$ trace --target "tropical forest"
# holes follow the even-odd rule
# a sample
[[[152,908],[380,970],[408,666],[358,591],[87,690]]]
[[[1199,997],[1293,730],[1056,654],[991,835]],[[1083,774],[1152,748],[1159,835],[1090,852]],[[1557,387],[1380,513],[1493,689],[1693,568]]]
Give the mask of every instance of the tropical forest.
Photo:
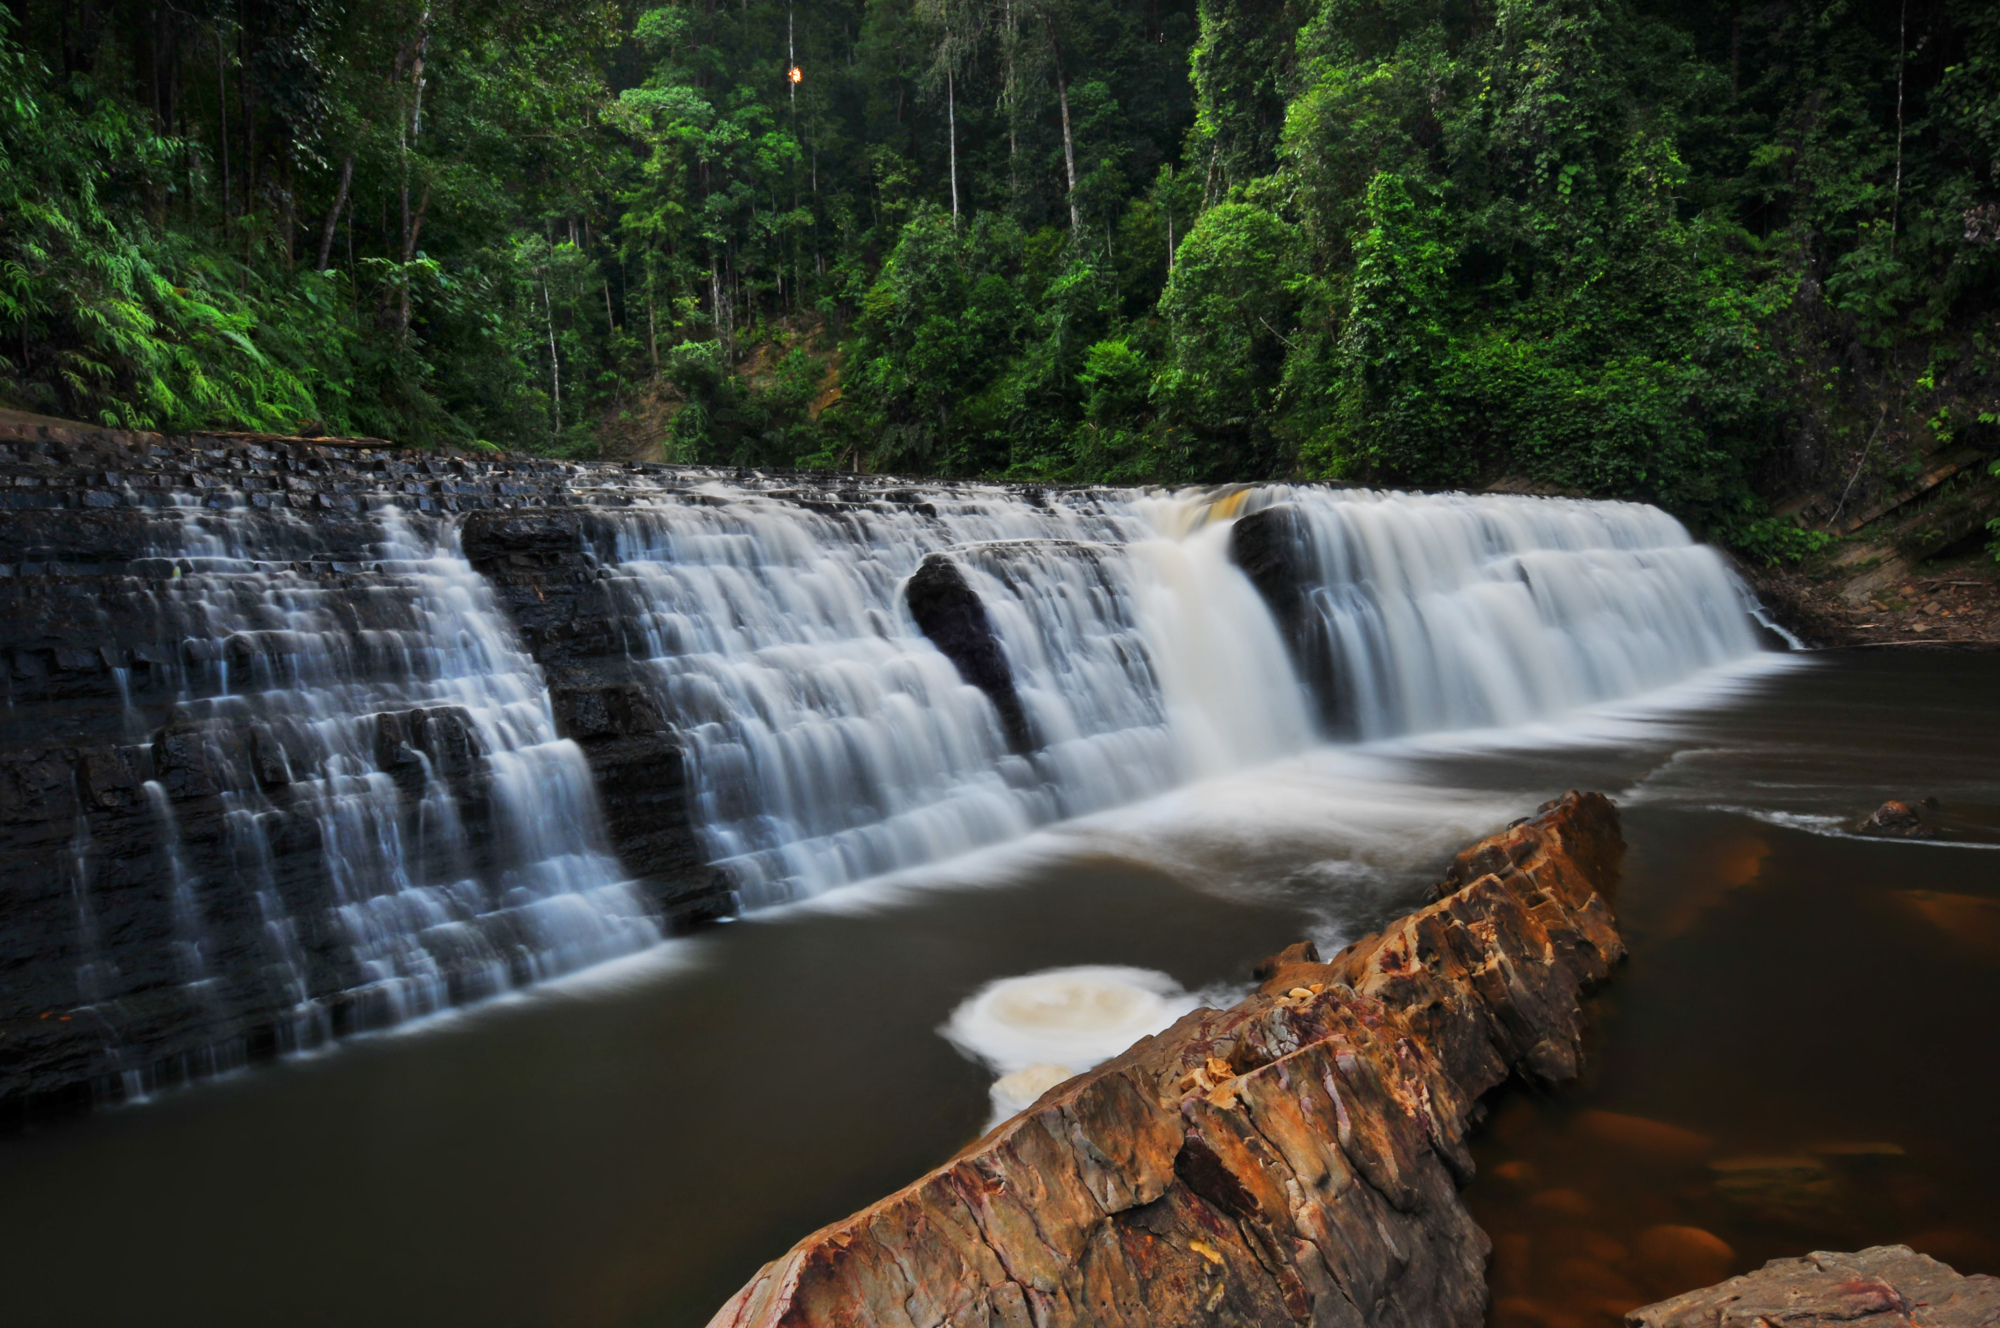
[[[1943,442],[1993,441],[2000,366],[2000,14],[1976,0],[1284,0],[920,0],[557,4],[492,0],[13,0],[0,26],[0,394],[32,411],[149,430],[312,428],[430,446],[1083,484],[1302,479],[1474,488],[1502,479],[1658,503],[1710,535],[1768,557],[1807,552],[1815,533],[1769,518],[1772,502],[1813,483],[1877,482]]]

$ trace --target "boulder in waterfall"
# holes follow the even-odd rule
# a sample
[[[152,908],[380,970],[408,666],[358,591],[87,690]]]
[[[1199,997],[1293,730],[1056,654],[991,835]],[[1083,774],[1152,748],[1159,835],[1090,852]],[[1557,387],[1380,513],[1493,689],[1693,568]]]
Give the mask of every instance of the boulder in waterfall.
[[[963,680],[985,693],[994,704],[1011,749],[1021,754],[1031,750],[1034,744],[1007,658],[983,604],[957,564],[945,554],[929,554],[905,586],[905,600],[919,629],[954,664]]]
[[[1936,832],[1929,824],[1924,814],[1926,810],[1935,810],[1938,805],[1934,798],[1926,798],[1914,804],[1894,799],[1888,800],[1867,817],[1859,827],[1860,833],[1873,836],[1912,839],[1928,839],[1936,837]]]

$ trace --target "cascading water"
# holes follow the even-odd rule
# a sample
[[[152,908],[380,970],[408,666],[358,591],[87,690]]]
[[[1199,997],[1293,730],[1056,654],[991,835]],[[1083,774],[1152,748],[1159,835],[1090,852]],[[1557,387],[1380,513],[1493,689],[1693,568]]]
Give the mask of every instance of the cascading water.
[[[1757,649],[1741,585],[1666,515],[1640,505],[1276,487],[1206,491],[1037,491],[858,478],[814,486],[766,476],[533,465],[533,484],[494,483],[466,462],[369,461],[369,472],[248,446],[180,459],[188,483],[122,491],[22,528],[11,555],[41,589],[9,601],[17,635],[8,776],[48,810],[60,885],[30,896],[55,976],[16,1002],[31,1016],[69,1002],[36,1073],[138,1096],[156,1084],[428,1014],[653,945],[673,918],[781,904],[1281,758],[1322,740],[1530,722],[1668,684]],[[31,742],[74,720],[74,750],[53,758]]]
[[[1296,752],[1314,738],[1313,699],[1359,737],[1525,722],[1663,685],[1757,649],[1738,585],[1719,558],[1657,509],[1629,504],[1273,487],[1222,495],[1097,492],[1027,496],[976,487],[928,488],[844,505],[717,483],[696,502],[666,501],[622,513],[606,550],[634,650],[650,659],[663,708],[683,726],[698,788],[698,822],[747,906],[774,903],[1015,836],[1030,828]],[[1028,751],[1011,750],[1002,713],[921,635],[901,599],[909,575],[928,553],[949,555],[979,600],[1004,653],[1029,731]],[[1281,506],[1298,514],[1297,587],[1307,606],[1291,623],[1303,684],[1278,621],[1230,556],[1233,521]]]
[[[179,641],[180,695],[153,755],[166,777],[201,780],[218,798],[220,851],[201,877],[184,864],[183,836],[161,780],[145,785],[158,813],[174,914],[177,979],[225,1016],[231,997],[210,971],[209,950],[227,945],[255,952],[246,965],[291,1014],[275,1035],[281,1048],[310,1046],[338,1029],[378,1028],[639,949],[660,939],[660,926],[605,846],[588,769],[574,744],[557,738],[544,680],[484,583],[457,553],[451,530],[386,507],[374,513],[371,559],[327,567],[311,531],[286,513],[185,508],[173,546],[156,551],[171,573],[155,583],[158,615]],[[303,841],[318,848],[310,881],[274,867]],[[220,913],[241,936],[209,936],[206,917]],[[463,822],[466,808],[482,814],[476,834]],[[93,969],[85,986],[103,992],[104,976]]]
[[[1251,583],[1228,564],[1220,540],[1165,542],[1129,494],[1055,494],[1038,503],[997,488],[929,489],[831,514],[775,496],[717,485],[698,503],[670,502],[624,515],[610,553],[624,601],[620,618],[654,663],[662,705],[684,728],[696,776],[700,825],[747,905],[769,904],[1016,836],[1037,825],[1143,797],[1194,775],[1217,773],[1297,747],[1305,735],[1305,699]],[[1004,648],[1030,731],[1030,752],[1011,752],[997,710],[917,629],[903,603],[903,585],[924,556],[949,553],[983,603]]]
[[[1696,543],[1672,516],[1641,504],[1493,495],[1435,495],[1273,486],[1247,494],[1243,510],[1270,514],[1283,505],[1293,512],[1305,605],[1294,628],[1298,650],[1320,691],[1334,733],[1373,739],[1409,733],[1518,724],[1555,717],[1579,706],[1639,694],[1757,651],[1747,593],[1714,550]]]

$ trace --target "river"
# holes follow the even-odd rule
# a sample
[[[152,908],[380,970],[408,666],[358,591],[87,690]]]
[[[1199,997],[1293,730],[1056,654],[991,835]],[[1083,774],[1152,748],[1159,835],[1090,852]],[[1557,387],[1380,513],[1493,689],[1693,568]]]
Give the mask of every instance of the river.
[[[1517,726],[1314,748],[946,860],[818,893],[504,998],[0,1140],[0,1264],[10,1325],[354,1325],[486,1328],[698,1324],[765,1259],[945,1159],[983,1127],[992,1075],[938,1033],[955,1009],[991,980],[1072,965],[1124,965],[1165,974],[1184,991],[1224,1000],[1258,958],[1303,935],[1331,944],[1411,905],[1454,849],[1569,786],[1610,792],[1623,808],[1630,853],[1617,907],[1633,956],[1593,1004],[1592,1062],[1583,1082],[1555,1094],[1504,1094],[1467,1199],[1496,1238],[1496,1323],[1605,1324],[1620,1298],[1659,1292],[1635,1251],[1640,1232],[1660,1224],[1702,1226],[1730,1245],[1736,1270],[1781,1253],[1922,1237],[1963,1271],[2000,1271],[2000,1149],[1990,1111],[2000,1092],[2000,852],[1991,847],[1861,840],[1841,828],[1888,796],[1934,795],[1970,838],[2000,841],[2000,656],[1877,651],[1751,656],[1640,698]],[[1607,1142],[1594,1111],[1661,1122],[1707,1138],[1704,1151],[1673,1153]]]

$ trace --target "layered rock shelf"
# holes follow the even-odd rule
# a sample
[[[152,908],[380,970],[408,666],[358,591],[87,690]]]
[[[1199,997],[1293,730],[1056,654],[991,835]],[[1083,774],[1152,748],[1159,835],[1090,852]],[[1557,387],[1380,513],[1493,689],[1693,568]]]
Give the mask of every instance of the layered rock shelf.
[[[1438,888],[1438,901],[1325,961],[1303,944],[1266,961],[1257,993],[1229,1010],[1201,1009],[1114,1059],[1059,1086],[912,1186],[810,1236],[757,1274],[712,1320],[710,1328],[1124,1325],[1139,1328],[1218,1323],[1471,1328],[1484,1320],[1487,1241],[1457,1196],[1474,1171],[1465,1137],[1482,1113],[1481,1097],[1512,1074],[1555,1083],[1574,1077],[1581,1057],[1582,993],[1606,979],[1625,952],[1609,909],[1624,849],[1616,810],[1602,795],[1572,793],[1460,854]]]
[[[1852,1253],[1815,1252],[1802,1257],[1772,1260],[1760,1270],[1632,1311],[1625,1319],[1628,1328],[1829,1328],[1850,1325],[1867,1328],[1988,1328],[2000,1325],[2000,1278],[1986,1275],[1963,1276],[1936,1260],[1900,1245],[1875,1247]]]

